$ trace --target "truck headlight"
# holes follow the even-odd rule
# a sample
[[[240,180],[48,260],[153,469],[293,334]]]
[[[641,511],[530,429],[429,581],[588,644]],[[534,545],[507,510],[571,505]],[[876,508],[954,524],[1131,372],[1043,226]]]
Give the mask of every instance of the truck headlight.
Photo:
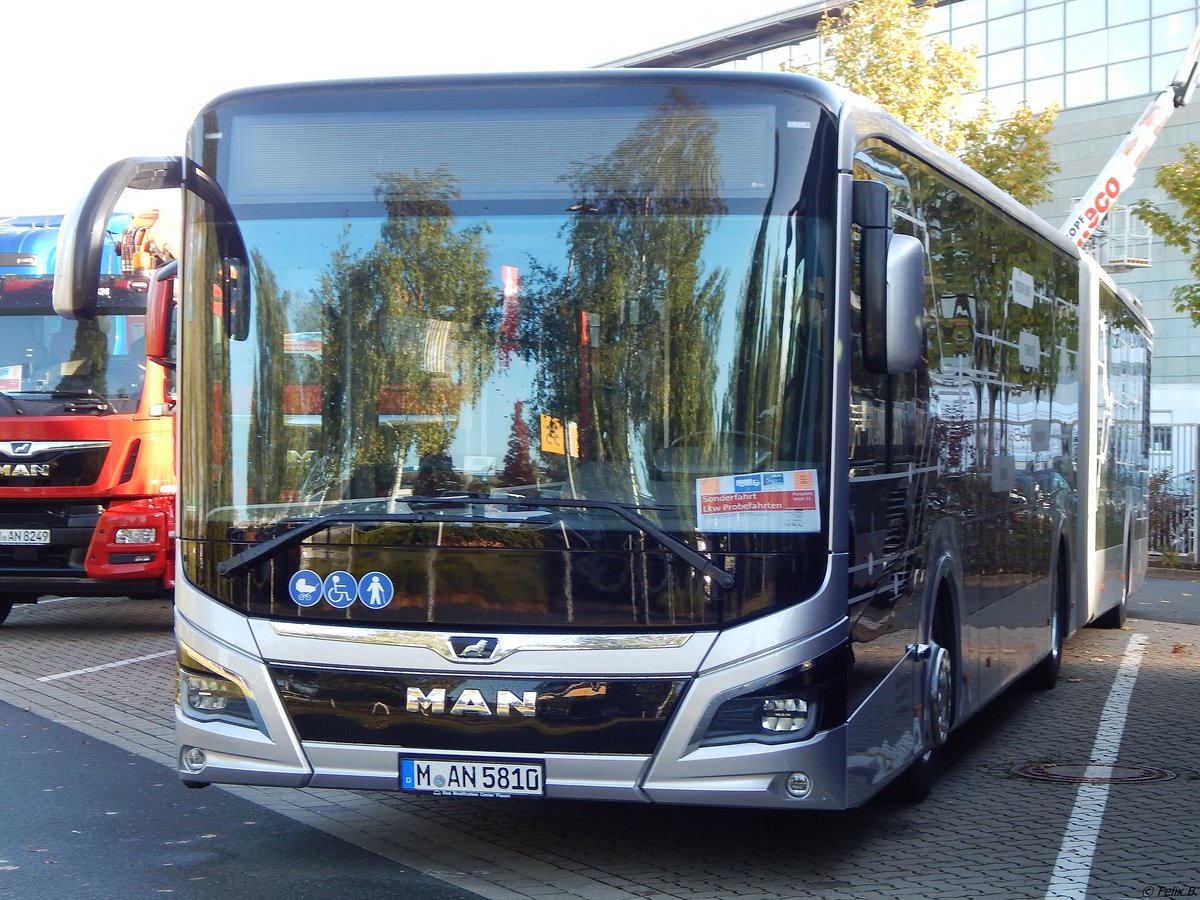
[[[152,528],[118,528],[115,533],[114,540],[115,544],[152,544],[156,543],[156,529]]]

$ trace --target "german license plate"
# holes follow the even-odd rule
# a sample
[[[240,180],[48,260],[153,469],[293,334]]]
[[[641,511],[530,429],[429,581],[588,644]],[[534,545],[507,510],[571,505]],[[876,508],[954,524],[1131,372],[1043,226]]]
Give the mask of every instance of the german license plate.
[[[2,528],[0,532],[0,544],[50,544],[50,531],[46,529],[24,529]]]
[[[411,759],[401,758],[400,763],[400,790],[446,795],[479,797],[544,796],[543,764],[539,763],[508,761],[452,759]]]

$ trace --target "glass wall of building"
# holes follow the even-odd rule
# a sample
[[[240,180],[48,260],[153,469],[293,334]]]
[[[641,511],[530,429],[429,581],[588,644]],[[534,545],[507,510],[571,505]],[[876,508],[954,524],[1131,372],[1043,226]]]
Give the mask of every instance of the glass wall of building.
[[[1156,94],[1170,85],[1200,19],[1200,0],[939,0],[931,15],[931,33],[961,49],[973,47],[978,55],[979,96],[985,96],[1000,115],[1023,103],[1036,110],[1052,105],[1060,108],[1057,124],[1049,137],[1059,171],[1051,177],[1051,198],[1034,210],[1054,225],[1065,221],[1078,198],[1086,192]],[[1200,141],[1200,93],[1191,105],[1176,112],[1142,162],[1133,185],[1120,196],[1120,207],[1110,213],[1098,241],[1091,242],[1087,248],[1112,271],[1119,284],[1139,296],[1155,329],[1151,406],[1155,422],[1200,423],[1200,333],[1188,312],[1176,310],[1171,292],[1191,279],[1188,255],[1166,245],[1130,214],[1129,205],[1144,199],[1177,213],[1153,182],[1157,168],[1178,158],[1181,145]],[[815,35],[786,46],[766,50],[725,65],[729,67],[778,71],[781,66],[814,66],[824,59],[824,49]],[[793,9],[812,18],[822,9],[837,9],[844,4],[830,0]]]

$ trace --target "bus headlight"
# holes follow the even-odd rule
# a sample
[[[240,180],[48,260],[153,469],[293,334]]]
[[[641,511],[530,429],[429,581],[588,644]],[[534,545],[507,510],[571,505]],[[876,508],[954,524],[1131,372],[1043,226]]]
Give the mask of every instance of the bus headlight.
[[[811,716],[810,704],[806,699],[794,697],[764,699],[762,703],[760,727],[765,731],[773,733],[789,733],[808,730]]]
[[[747,695],[727,701],[720,706],[706,732],[703,745],[712,745],[746,741],[769,743],[802,740],[810,736],[815,730],[817,722],[817,701],[812,694],[788,694],[774,695]]]
[[[176,703],[186,717],[200,721],[220,721],[266,732],[250,689],[243,681],[216,664],[204,658],[181,643],[177,646],[178,663]]]
[[[702,746],[749,742],[774,744],[807,740],[819,730],[832,728],[845,719],[844,683],[849,650],[843,645],[777,676],[744,685],[742,693],[721,700],[703,732],[700,741]]]

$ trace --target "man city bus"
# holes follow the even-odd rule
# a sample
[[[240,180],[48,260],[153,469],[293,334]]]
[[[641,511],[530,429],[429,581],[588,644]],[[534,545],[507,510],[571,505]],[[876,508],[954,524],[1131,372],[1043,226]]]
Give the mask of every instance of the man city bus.
[[[71,225],[80,267],[57,286],[69,314],[87,315],[87,242],[122,188],[182,188],[177,736],[179,774],[189,784],[226,783],[768,807],[843,808],[863,803],[889,783],[913,798],[928,792],[938,750],[955,728],[1019,678],[1053,686],[1065,637],[1086,621],[1123,614],[1125,592],[1145,564],[1143,421],[1150,338],[1141,314],[1072,243],[978,176],[862,100],[805,76],[739,72],[627,70],[306,84],[237,91],[216,99],[197,116],[182,158],[123,160],[101,176]]]

